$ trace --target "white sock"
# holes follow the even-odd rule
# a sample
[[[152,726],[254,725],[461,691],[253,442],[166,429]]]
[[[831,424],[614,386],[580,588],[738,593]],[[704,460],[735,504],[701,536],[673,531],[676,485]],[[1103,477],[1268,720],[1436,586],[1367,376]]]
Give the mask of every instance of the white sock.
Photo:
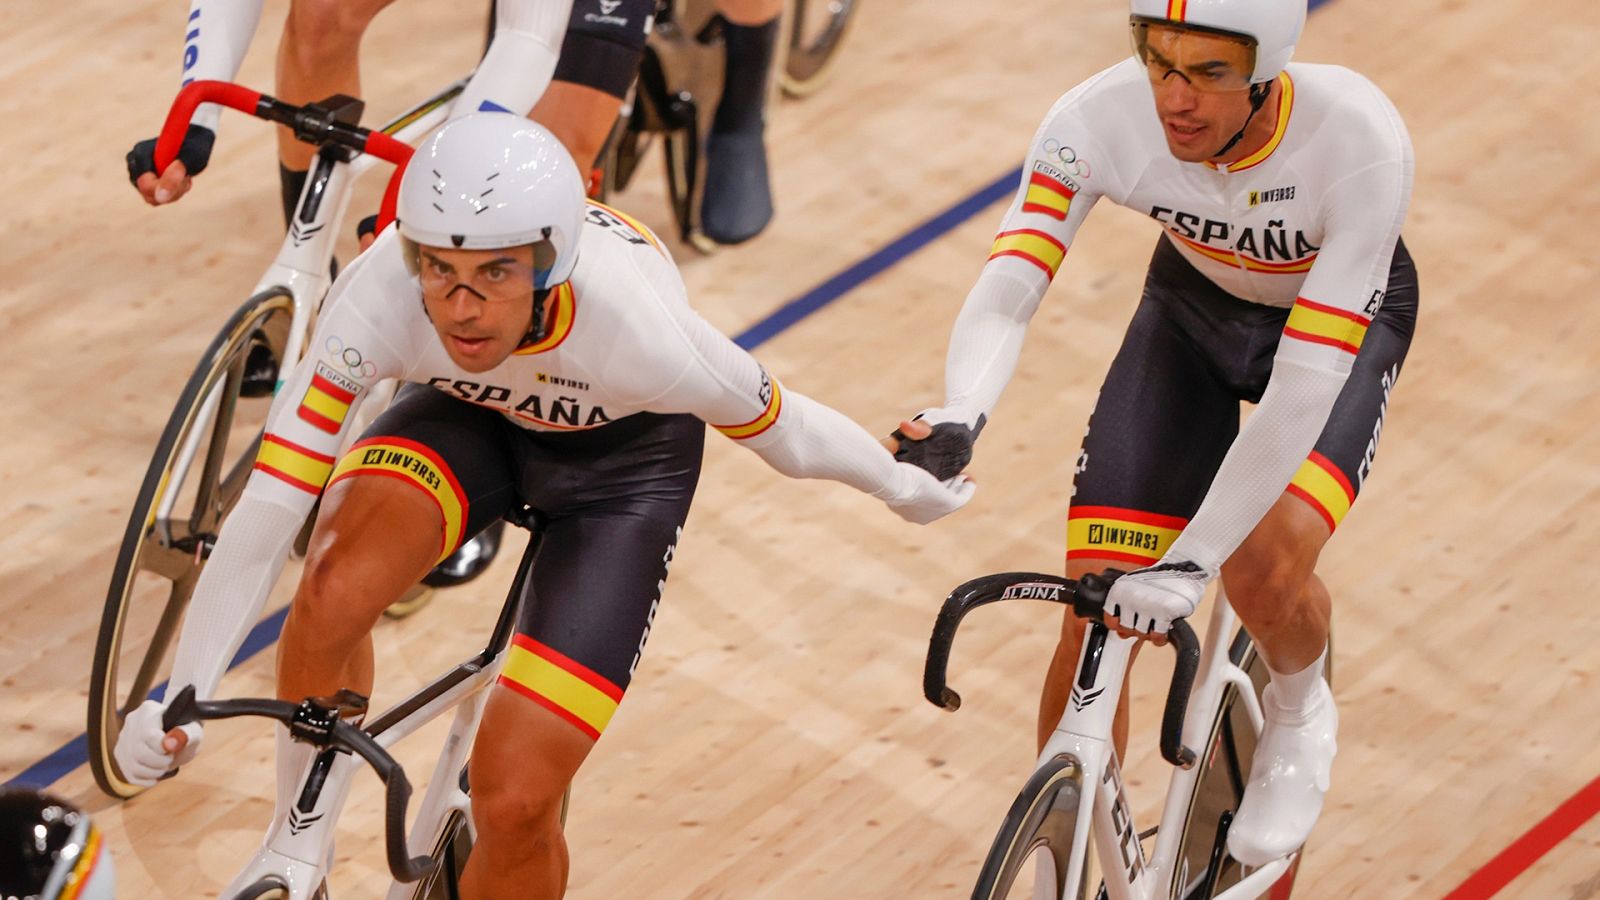
[[[1294,673],[1284,673],[1277,671],[1268,661],[1267,665],[1273,688],[1273,702],[1281,709],[1287,712],[1307,711],[1319,698],[1318,686],[1323,682],[1328,650],[1325,646],[1323,651],[1314,662]]]
[[[314,754],[315,748],[310,745],[292,740],[286,728],[276,729],[276,796],[273,822],[281,820],[297,800],[301,785],[300,776]]]

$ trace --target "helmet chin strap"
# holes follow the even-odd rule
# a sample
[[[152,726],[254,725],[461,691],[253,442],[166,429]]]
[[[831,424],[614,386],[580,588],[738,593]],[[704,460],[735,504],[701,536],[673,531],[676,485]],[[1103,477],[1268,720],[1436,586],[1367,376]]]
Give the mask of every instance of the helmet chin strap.
[[[1250,90],[1251,110],[1242,126],[1224,146],[1213,155],[1213,159],[1219,158],[1233,149],[1244,136],[1247,129],[1255,114],[1260,111],[1270,93],[1272,81],[1251,85]]]
[[[522,344],[535,344],[541,341],[547,336],[546,320],[546,300],[551,292],[550,288],[535,288],[533,295],[533,318],[529,329],[523,340]]]

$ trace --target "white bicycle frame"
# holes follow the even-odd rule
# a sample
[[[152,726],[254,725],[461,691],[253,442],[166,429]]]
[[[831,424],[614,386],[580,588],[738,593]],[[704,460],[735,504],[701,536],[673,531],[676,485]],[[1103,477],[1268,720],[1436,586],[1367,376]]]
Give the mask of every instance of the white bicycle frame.
[[[1109,900],[1161,900],[1183,896],[1190,875],[1180,861],[1182,832],[1201,773],[1200,765],[1173,769],[1152,855],[1146,859],[1129,805],[1112,736],[1112,725],[1133,648],[1138,641],[1109,632],[1097,665],[1091,665],[1093,681],[1086,685],[1077,680],[1092,649],[1087,639],[1075,673],[1071,696],[1061,720],[1039,756],[1038,766],[1062,756],[1076,761],[1080,777],[1079,805],[1063,897],[1078,897],[1091,832]],[[1214,717],[1227,687],[1232,685],[1258,737],[1263,726],[1263,716],[1249,673],[1228,658],[1229,639],[1237,627],[1237,617],[1220,586],[1203,643],[1197,678],[1186,709],[1182,746],[1194,749],[1203,759]],[[1217,894],[1213,900],[1247,900],[1267,892],[1290,868],[1296,853],[1263,865],[1231,887]],[[1041,856],[1033,893],[1038,900],[1058,900]]]
[[[455,716],[406,840],[410,855],[437,854],[441,848],[434,845],[451,815],[461,815],[474,838],[468,795],[460,788],[459,775],[466,762],[490,687],[498,676],[506,651],[504,647],[485,665],[476,658],[463,663],[450,676],[424,688],[383,715],[366,729],[385,750],[453,708]],[[336,824],[349,791],[351,778],[365,763],[353,754],[326,749],[315,755],[298,777],[301,787],[296,805],[270,825],[263,845],[220,895],[227,899],[265,879],[277,879],[291,900],[309,900],[320,890],[331,868]],[[408,900],[418,885],[393,882],[386,896],[391,900]]]
[[[293,313],[276,388],[282,388],[282,373],[302,356],[314,325],[315,313],[331,284],[329,269],[338,230],[346,213],[354,181],[381,161],[364,153],[346,161],[336,150],[317,154],[292,220],[274,260],[256,283],[252,296],[279,287],[292,296]],[[382,131],[409,144],[443,123],[466,82],[462,79],[393,121]],[[177,457],[170,483],[175,488],[183,484],[202,441],[209,440],[210,426],[220,404],[225,384],[221,382],[209,392],[197,422]],[[381,383],[362,406],[366,413],[350,430],[351,437],[360,433],[362,425],[383,408],[395,385]],[[164,491],[155,511],[157,519],[171,519],[181,491],[172,489]]]

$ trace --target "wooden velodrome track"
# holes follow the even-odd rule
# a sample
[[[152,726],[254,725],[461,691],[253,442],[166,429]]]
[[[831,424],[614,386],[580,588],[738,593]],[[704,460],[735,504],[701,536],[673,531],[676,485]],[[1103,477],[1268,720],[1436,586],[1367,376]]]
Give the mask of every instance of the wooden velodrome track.
[[[1579,566],[1600,544],[1600,304],[1592,92],[1600,31],[1587,1],[1337,0],[1313,14],[1298,58],[1348,64],[1374,78],[1407,117],[1418,155],[1416,191],[1405,233],[1422,275],[1423,308],[1417,340],[1389,412],[1375,479],[1327,552],[1322,572],[1335,593],[1342,728],[1334,792],[1304,861],[1300,897],[1442,898],[1487,864],[1489,870],[1457,895],[1579,899],[1600,894],[1600,826],[1592,793],[1556,811],[1600,774],[1595,606]],[[921,664],[934,611],[947,589],[973,575],[1016,568],[1058,569],[1071,462],[1098,384],[1133,307],[1156,227],[1106,203],[1082,234],[1032,331],[1023,364],[979,449],[977,500],[957,517],[919,530],[842,486],[784,481],[730,442],[713,439],[701,490],[644,663],[617,720],[578,779],[570,824],[572,897],[964,897],[995,826],[1031,765],[1035,697],[1058,623],[1055,611],[1027,606],[981,613],[965,628],[951,668],[967,708],[947,716],[920,699]],[[0,450],[0,712],[0,778],[11,779],[81,734],[89,654],[117,541],[156,434],[199,351],[269,260],[280,231],[267,127],[232,116],[198,190],[174,209],[148,210],[124,181],[122,152],[157,126],[174,87],[183,3],[80,0],[71,9],[11,3],[0,17],[0,107],[8,172],[0,282],[0,342],[10,420]],[[770,125],[779,219],[755,244],[707,257],[677,250],[695,305],[734,334],[1010,171],[1057,94],[1125,54],[1123,0],[904,3],[868,0],[832,84],[809,100],[780,104]],[[838,406],[877,432],[940,397],[944,346],[954,314],[985,256],[1001,206],[993,203],[757,351],[791,387]],[[195,897],[217,890],[257,841],[271,802],[267,726],[230,722],[209,729],[205,754],[177,780],[122,806],[99,795],[82,766],[53,783],[108,829],[125,897]],[[482,26],[452,19],[452,4],[406,0],[381,17],[366,43],[366,94],[376,119],[471,65]],[[377,632],[382,705],[481,642],[517,555],[513,546],[488,576]],[[379,896],[375,781],[362,776],[342,824],[336,897]],[[1148,820],[1164,783],[1153,730],[1166,663],[1151,652],[1137,679],[1131,780],[1136,815]],[[271,57],[286,2],[273,0],[240,80],[270,90]],[[649,171],[619,205],[666,231],[659,177]],[[229,674],[224,695],[270,694],[271,652]],[[420,773],[432,748],[419,738],[401,758]]]

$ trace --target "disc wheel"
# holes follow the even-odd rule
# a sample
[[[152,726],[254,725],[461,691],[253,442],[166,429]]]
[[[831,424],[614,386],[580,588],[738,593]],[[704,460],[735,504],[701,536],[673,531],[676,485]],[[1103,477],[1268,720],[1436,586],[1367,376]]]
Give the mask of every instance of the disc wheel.
[[[850,24],[859,6],[860,0],[795,0],[783,26],[787,45],[784,63],[778,74],[779,85],[787,95],[797,97],[807,96],[817,90],[826,79]]]
[[[240,496],[253,464],[271,397],[241,397],[240,390],[251,346],[264,342],[281,362],[293,316],[293,299],[285,288],[273,288],[251,297],[234,314],[213,341],[184,388],[158,442],[132,510],[113,571],[93,654],[87,715],[88,759],[96,783],[110,795],[127,799],[144,789],[125,780],[112,754],[125,716],[147,698],[167,666],[179,623],[223,521]]]
[[[1172,895],[1187,900],[1203,900],[1237,884],[1246,873],[1238,862],[1224,854],[1214,886],[1207,890],[1211,854],[1216,842],[1219,823],[1224,812],[1236,813],[1248,780],[1258,736],[1234,686],[1227,687],[1211,727],[1209,744],[1199,763],[1201,771],[1184,825]],[[1229,659],[1249,674],[1258,703],[1269,678],[1267,667],[1249,634],[1241,628],[1230,646]],[[1300,862],[1298,855],[1288,870],[1264,896],[1280,900],[1290,896]],[[1331,653],[1324,674],[1332,684]]]
[[[1036,770],[1019,793],[1008,812],[985,860],[972,895],[973,900],[1034,897],[1034,884],[1024,875],[1025,863],[1030,857],[1038,861],[1036,877],[1054,886],[1052,896],[1061,897],[1065,891],[1083,781],[1082,769],[1077,760],[1069,756],[1058,756]],[[1086,896],[1087,868],[1086,864],[1072,900],[1082,900]]]

